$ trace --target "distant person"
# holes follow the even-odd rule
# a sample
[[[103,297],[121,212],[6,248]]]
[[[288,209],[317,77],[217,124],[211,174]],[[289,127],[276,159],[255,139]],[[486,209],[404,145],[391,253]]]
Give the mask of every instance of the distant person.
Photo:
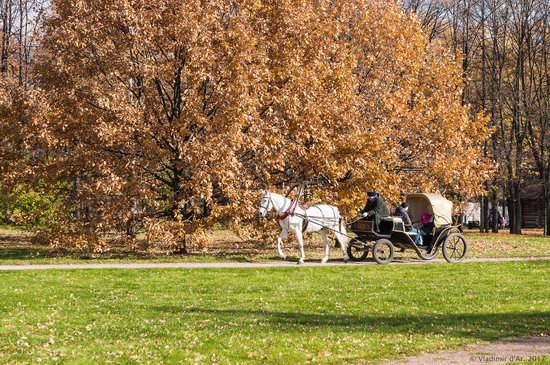
[[[369,191],[367,194],[367,201],[364,208],[360,212],[361,216],[373,220],[374,224],[374,230],[379,232],[380,223],[383,218],[390,216],[390,212],[386,204],[381,197],[377,193],[373,191]]]
[[[407,232],[412,232],[417,233],[412,237],[414,242],[417,246],[421,246],[423,243],[422,236],[419,229],[413,226],[409,214],[408,216],[408,211],[409,207],[407,203],[403,202],[395,211],[394,216],[399,217],[403,220],[404,225]]]
[[[500,219],[500,228],[504,229],[505,227],[506,229],[507,223],[507,222],[505,218],[501,216]]]
[[[497,210],[496,215],[497,213],[497,220],[496,222],[497,228],[501,229],[504,228],[504,218],[503,218],[501,213]],[[493,218],[495,214],[494,208],[491,208],[489,212],[489,227],[493,227]]]

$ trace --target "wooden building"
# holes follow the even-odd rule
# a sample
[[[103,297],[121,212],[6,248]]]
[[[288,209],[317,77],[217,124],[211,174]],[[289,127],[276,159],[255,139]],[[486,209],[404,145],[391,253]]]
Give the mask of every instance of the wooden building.
[[[524,187],[520,195],[522,211],[522,228],[544,228],[544,192],[542,183],[535,183]]]

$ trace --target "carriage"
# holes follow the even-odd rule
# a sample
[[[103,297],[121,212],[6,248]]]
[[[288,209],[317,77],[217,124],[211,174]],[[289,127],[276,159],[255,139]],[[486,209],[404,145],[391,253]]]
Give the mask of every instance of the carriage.
[[[447,262],[458,262],[463,260],[467,253],[468,247],[466,238],[462,235],[458,225],[453,225],[452,218],[452,202],[437,193],[417,193],[408,195],[406,200],[409,207],[409,215],[414,226],[418,228],[422,225],[422,216],[427,214],[431,216],[431,222],[423,226],[423,245],[414,244],[416,232],[407,230],[401,218],[397,217],[387,217],[382,219],[378,231],[374,230],[373,220],[358,219],[347,225],[355,235],[347,245],[347,254],[352,261],[361,261],[366,259],[369,252],[372,252],[373,258],[378,264],[387,264],[393,260],[396,249],[400,249],[400,253],[406,250],[414,250],[420,259],[429,260],[434,258],[441,248],[443,256]]]

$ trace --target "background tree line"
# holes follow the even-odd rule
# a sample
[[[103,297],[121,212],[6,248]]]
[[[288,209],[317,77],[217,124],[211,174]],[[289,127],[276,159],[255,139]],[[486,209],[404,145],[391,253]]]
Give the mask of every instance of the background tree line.
[[[500,199],[506,199],[509,212],[511,233],[521,233],[522,221],[522,210],[520,202],[520,192],[525,185],[538,181],[543,187],[545,218],[545,234],[550,236],[550,155],[549,102],[550,80],[548,66],[549,42],[549,19],[550,2],[543,0],[412,0],[404,2],[405,9],[418,15],[425,30],[430,34],[430,38],[442,40],[463,57],[462,66],[465,83],[463,101],[472,105],[474,110],[484,110],[494,131],[490,139],[485,143],[483,154],[492,158],[496,164],[496,177],[486,182],[487,194],[482,197],[482,231],[498,230],[496,213],[489,219],[488,201],[495,207]],[[490,220],[494,226],[489,227]]]
[[[18,81],[19,85],[27,87],[31,84],[29,78],[31,64],[36,50],[38,48],[41,36],[39,29],[43,17],[49,8],[49,1],[43,0],[0,0],[0,34],[1,38],[0,51],[0,73],[4,76],[10,76]]]
[[[2,188],[8,192],[24,184],[55,200],[57,213],[47,219],[59,243],[78,242],[102,247],[106,232],[121,232],[130,239],[140,227],[180,246],[190,232],[215,222],[236,223],[251,215],[257,204],[257,190],[267,186],[280,187],[306,175],[323,187],[315,190],[315,199],[331,200],[349,213],[362,203],[366,188],[379,189],[396,203],[404,192],[435,189],[461,200],[480,193],[484,181],[493,199],[504,192],[514,206],[525,170],[525,155],[540,163],[541,178],[549,173],[546,128],[548,101],[543,99],[543,66],[547,12],[540,16],[544,3],[524,9],[513,4],[363,1],[332,2],[300,1],[191,1],[184,3],[169,0],[116,2],[89,0],[76,3],[65,0],[52,1],[46,17],[41,17],[45,3],[3,1],[2,55],[6,54],[8,67],[3,72],[0,99]],[[491,183],[489,160],[497,161],[498,179]],[[506,8],[519,13],[515,30]],[[516,58],[521,53],[521,73],[516,78]],[[539,79],[527,75],[530,67],[539,71]],[[487,122],[494,128],[490,140]],[[540,112],[540,119],[526,118]],[[490,121],[477,112],[484,110]]]
[[[40,43],[41,37],[40,26],[50,6],[47,0],[0,0],[0,86],[1,90],[0,95],[0,100],[4,105],[22,101],[20,91],[32,89],[31,69],[33,60]],[[21,180],[21,184],[0,191],[0,220],[5,223],[20,223],[31,222],[41,224],[45,223],[44,218],[52,215],[56,205],[56,198],[45,194],[39,186],[30,187]],[[0,161],[5,161],[13,157],[16,150],[20,150],[13,139],[7,138],[12,127],[2,123],[3,130],[0,134],[0,142],[6,145],[4,154],[0,157]],[[6,120],[11,120],[12,115],[8,116],[5,114],[1,116]],[[24,109],[20,103],[18,110]]]

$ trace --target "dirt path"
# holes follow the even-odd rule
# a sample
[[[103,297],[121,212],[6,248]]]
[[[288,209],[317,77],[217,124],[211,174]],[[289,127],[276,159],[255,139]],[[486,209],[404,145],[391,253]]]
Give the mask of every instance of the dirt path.
[[[480,364],[506,364],[511,362],[532,361],[539,361],[542,363],[550,363],[550,337],[531,337],[529,338],[522,338],[480,345],[473,345],[459,350],[448,352],[432,354],[426,354],[416,357],[412,357],[397,361],[392,361],[381,363],[387,365],[434,365],[457,364],[467,365]]]
[[[255,268],[278,267],[306,267],[329,266],[358,266],[375,265],[375,261],[359,262],[352,262],[346,263],[334,260],[322,265],[319,261],[309,261],[302,265],[296,265],[296,262],[286,261],[268,262],[264,263],[236,262],[200,263],[126,263],[92,264],[44,264],[22,265],[0,265],[0,270],[25,270],[48,269],[133,269],[156,268]],[[464,263],[475,262],[500,262],[523,261],[550,261],[550,258],[489,258],[477,259],[466,259]],[[395,264],[402,265],[417,265],[445,263],[444,259],[436,259],[429,261],[408,261],[394,260]]]

